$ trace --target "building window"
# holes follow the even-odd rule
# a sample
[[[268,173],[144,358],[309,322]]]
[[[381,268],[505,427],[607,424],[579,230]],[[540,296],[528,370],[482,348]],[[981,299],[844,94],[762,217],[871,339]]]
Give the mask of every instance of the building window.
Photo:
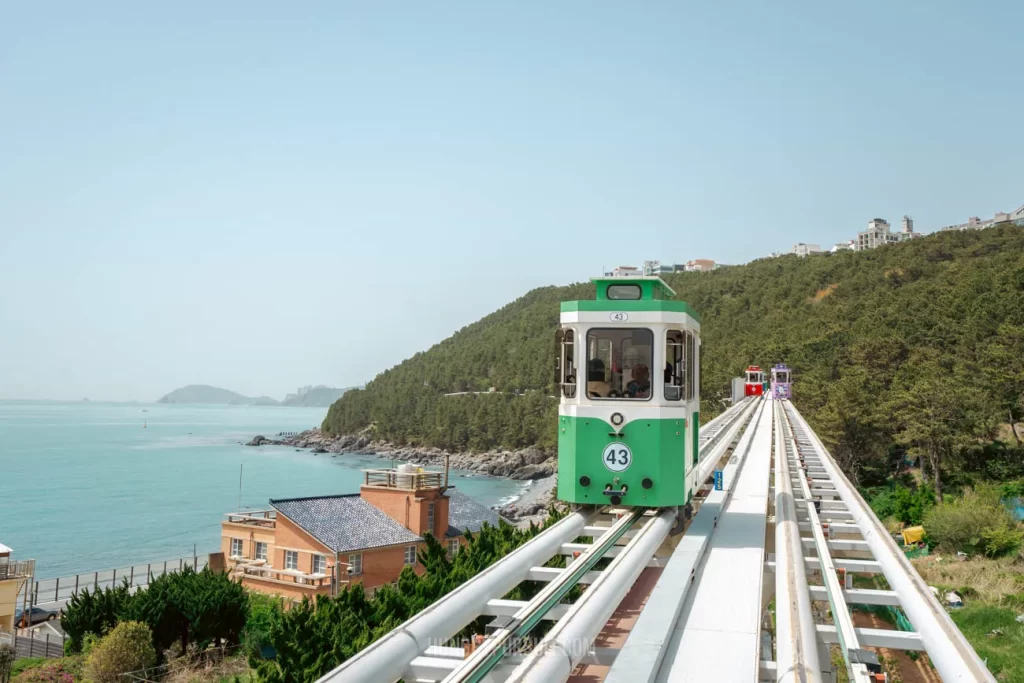
[[[461,547],[460,541],[457,539],[450,539],[448,542],[448,552],[449,558],[454,558],[454,557]]]
[[[349,567],[348,572],[351,575],[361,575],[363,571],[362,562],[362,554],[350,554],[348,560]]]
[[[294,551],[285,550],[285,569],[292,570],[298,570],[298,552]]]
[[[435,503],[432,502],[428,503],[427,518],[427,529],[432,535],[435,531]]]
[[[574,341],[575,332],[572,328],[556,330],[556,389],[560,391],[565,398],[575,398],[577,387],[575,349]]]
[[[587,395],[591,398],[607,398],[631,400],[648,400],[652,397],[651,370],[654,337],[651,330],[642,328],[591,329],[587,333]]]
[[[405,549],[404,565],[409,566],[414,566],[416,563],[416,550],[417,550],[415,546],[407,546]]]
[[[313,554],[312,559],[312,574],[322,574],[326,575],[326,556]]]
[[[260,560],[267,561],[268,550],[267,543],[263,542],[255,542],[255,559]]]
[[[232,558],[239,558],[243,557],[243,539],[231,539],[231,554],[230,552]]]

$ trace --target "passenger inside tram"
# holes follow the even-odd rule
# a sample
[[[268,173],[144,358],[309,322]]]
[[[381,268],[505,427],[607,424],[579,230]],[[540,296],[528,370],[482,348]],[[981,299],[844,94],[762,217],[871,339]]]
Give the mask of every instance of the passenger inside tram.
[[[590,329],[587,334],[588,384],[587,395],[592,398],[606,398],[647,399],[651,397],[651,378],[649,369],[652,361],[653,337],[651,330],[642,328]]]
[[[605,366],[603,362],[600,358],[592,358],[588,364],[588,373],[587,392],[589,397],[607,397],[610,392],[610,385],[605,379]]]

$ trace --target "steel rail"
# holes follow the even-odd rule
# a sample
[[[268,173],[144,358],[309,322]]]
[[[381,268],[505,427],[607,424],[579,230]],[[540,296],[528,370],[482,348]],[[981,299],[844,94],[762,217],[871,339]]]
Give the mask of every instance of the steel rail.
[[[791,452],[796,462],[796,478],[799,483],[807,514],[817,559],[818,570],[822,578],[844,661],[850,680],[856,683],[870,683],[869,672],[860,655],[863,649],[856,631],[849,608],[843,596],[843,588],[839,581],[835,561],[831,555],[818,513],[814,505],[806,467],[798,460],[799,447],[788,415],[783,413],[782,425],[784,454],[788,462]],[[804,625],[815,626],[810,611],[806,615],[800,614],[805,620]],[[802,593],[809,594],[805,577]]]
[[[643,527],[569,611],[545,637],[526,660],[513,673],[506,683],[549,683],[553,681],[565,681],[588,653],[594,641],[646,566],[647,559],[655,553],[674,525],[676,513],[671,509],[663,509]]]
[[[784,440],[781,409],[774,405],[774,457],[776,573],[775,579],[776,601],[776,680],[780,683],[822,683],[817,641],[804,562],[800,561],[803,556],[803,542],[800,535],[795,498],[792,489],[787,451]]]
[[[584,552],[570,564],[560,576],[545,586],[538,594],[516,613],[509,624],[496,630],[470,657],[443,679],[443,683],[479,683],[508,653],[508,645],[515,639],[527,636],[551,609],[561,601],[594,566],[645,513],[645,508],[636,508],[618,520]]]
[[[949,682],[975,683],[982,681],[994,683],[996,680],[933,594],[869,508],[863,499],[839,468],[824,445],[792,404],[786,400],[785,406],[793,421],[803,429],[820,457],[822,466],[835,487],[835,491],[846,505],[891,588],[899,597],[901,606],[921,638],[930,659],[944,681]]]
[[[431,645],[451,637],[482,613],[489,599],[506,594],[527,578],[532,567],[543,564],[558,553],[563,544],[581,535],[583,529],[597,513],[578,512],[571,514],[514,551],[409,620],[320,679],[332,683],[365,683],[369,681],[394,681],[400,679],[410,663]]]

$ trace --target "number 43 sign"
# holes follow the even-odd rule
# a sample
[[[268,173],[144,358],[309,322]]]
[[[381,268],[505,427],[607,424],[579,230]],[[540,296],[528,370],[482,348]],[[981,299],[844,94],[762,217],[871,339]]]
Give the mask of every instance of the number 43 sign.
[[[605,467],[613,472],[621,472],[626,470],[630,466],[632,459],[632,455],[628,446],[622,443],[616,442],[608,445],[604,450],[602,457]]]

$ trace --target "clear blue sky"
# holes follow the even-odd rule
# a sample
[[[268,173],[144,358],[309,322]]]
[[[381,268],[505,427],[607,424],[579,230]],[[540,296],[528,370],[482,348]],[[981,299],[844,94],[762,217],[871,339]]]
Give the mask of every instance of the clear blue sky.
[[[8,3],[0,23],[0,398],[153,399],[185,383],[206,383],[278,398],[301,383],[357,384],[536,286],[582,280],[614,265],[708,257],[727,263],[743,262],[804,241],[828,244],[851,237],[875,215],[897,222],[907,212],[924,231],[1024,204],[1020,29],[1024,8],[1020,2],[697,3],[667,2],[328,2],[324,3],[99,2]]]

